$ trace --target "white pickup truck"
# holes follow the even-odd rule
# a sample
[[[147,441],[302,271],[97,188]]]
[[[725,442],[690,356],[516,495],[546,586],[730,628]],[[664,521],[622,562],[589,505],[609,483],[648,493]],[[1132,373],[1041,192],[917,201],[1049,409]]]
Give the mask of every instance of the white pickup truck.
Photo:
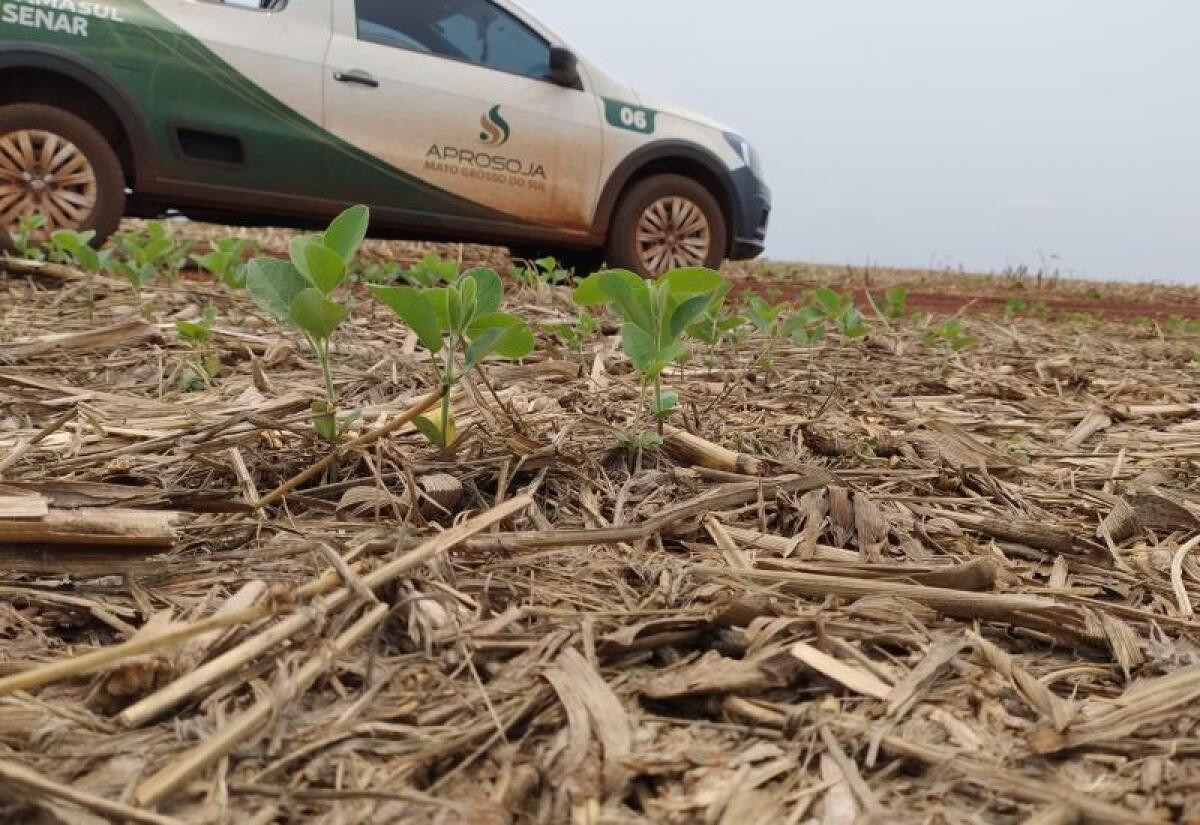
[[[50,227],[92,228],[102,240],[125,214],[154,215],[175,208],[194,218],[246,224],[319,225],[349,202],[371,205],[375,232],[383,236],[506,244],[517,249],[588,257],[653,275],[684,265],[717,266],[724,258],[752,258],[763,251],[771,201],[756,154],[745,138],[713,121],[648,99],[572,51],[560,37],[511,0],[0,0],[0,231],[13,228],[23,214],[41,213]]]

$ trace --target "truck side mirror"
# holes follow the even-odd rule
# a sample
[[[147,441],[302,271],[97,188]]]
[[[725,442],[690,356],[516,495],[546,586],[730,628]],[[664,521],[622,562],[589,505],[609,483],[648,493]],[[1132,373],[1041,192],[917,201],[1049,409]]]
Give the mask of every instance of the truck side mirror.
[[[563,47],[552,46],[550,50],[549,66],[550,66],[549,80],[561,86],[578,89],[582,88],[581,80],[578,70],[578,58],[571,50]]]

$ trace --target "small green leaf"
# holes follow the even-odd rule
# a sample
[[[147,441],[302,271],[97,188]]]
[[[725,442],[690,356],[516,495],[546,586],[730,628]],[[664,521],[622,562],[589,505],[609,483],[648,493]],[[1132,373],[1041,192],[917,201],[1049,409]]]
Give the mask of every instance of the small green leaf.
[[[460,310],[459,327],[464,329],[469,327],[477,313],[477,300],[478,285],[474,278],[464,276],[458,281],[457,286],[460,303]]]
[[[320,235],[296,235],[289,242],[289,258],[293,266],[302,274],[311,281],[306,254],[307,247],[312,244],[324,245]]]
[[[472,341],[472,348],[487,332],[497,331],[499,335],[482,354],[475,359],[476,364],[489,354],[494,353],[508,359],[517,359],[525,357],[534,349],[536,343],[532,334],[525,322],[511,315],[503,313],[493,313],[477,318],[468,332],[468,336]]]
[[[341,259],[344,265],[349,265],[366,236],[369,226],[370,212],[366,206],[356,205],[345,210],[333,220],[324,234],[323,245],[336,253]]]
[[[676,269],[663,276],[661,280],[666,283],[671,294],[676,297],[682,299],[689,296],[714,292],[726,283],[720,273],[710,269],[698,267]]]
[[[346,265],[342,258],[331,249],[321,244],[311,242],[305,246],[303,253],[307,268],[306,272],[313,285],[326,295],[330,294],[344,281],[346,272]]]
[[[698,294],[686,300],[675,308],[670,321],[669,336],[672,340],[677,338],[689,324],[704,314],[709,305],[711,299],[708,294]]]
[[[732,315],[717,320],[717,326],[718,330],[725,333],[735,330],[745,325],[749,320],[743,315]]]
[[[828,317],[835,318],[842,314],[845,304],[843,297],[833,290],[825,287],[815,290],[815,298]]]
[[[611,298],[601,285],[601,276],[604,272],[598,272],[582,280],[573,291],[573,301],[578,305],[584,307],[602,306],[610,302]]]
[[[192,343],[203,343],[210,339],[210,329],[199,323],[180,320],[175,320],[175,326],[177,331],[181,338]]]
[[[453,332],[465,332],[465,325],[461,290],[456,286],[445,288],[447,321],[447,328]]]
[[[374,286],[371,290],[375,297],[387,306],[411,329],[415,332],[423,345],[433,353],[439,352],[444,344],[443,328],[439,322],[432,304],[426,296],[414,288],[405,286],[393,287]]]
[[[497,312],[500,308],[503,294],[503,285],[499,276],[494,270],[486,268],[479,268],[468,271],[464,276],[473,280],[476,284],[476,294],[477,314],[481,316]]]
[[[438,423],[425,416],[418,416],[413,423],[422,434],[435,446],[444,449],[448,446],[447,439],[447,434]],[[453,427],[452,421],[450,426]]]
[[[293,266],[287,262],[270,258],[257,258],[248,263],[246,278],[247,288],[252,299],[259,308],[267,312],[283,323],[292,323],[290,309],[295,298],[309,286],[307,279]]]
[[[294,324],[316,341],[327,341],[334,331],[345,319],[349,313],[349,308],[328,299],[317,289],[308,288],[295,297],[289,309],[289,314]]]
[[[420,290],[430,303],[439,326],[446,332],[450,332],[452,329],[449,305],[451,288],[447,287],[431,287]]]
[[[654,366],[659,359],[659,355],[651,335],[637,326],[627,323],[622,326],[622,339],[624,351],[631,362],[638,371],[648,378],[652,378],[655,373]]]
[[[679,404],[679,397],[677,392],[669,389],[663,389],[655,400],[654,410],[658,415],[668,414],[677,409]]]
[[[623,270],[610,270],[600,274],[600,286],[610,298],[625,321],[633,323],[648,333],[653,334],[656,328],[650,290],[645,281],[633,273]]]

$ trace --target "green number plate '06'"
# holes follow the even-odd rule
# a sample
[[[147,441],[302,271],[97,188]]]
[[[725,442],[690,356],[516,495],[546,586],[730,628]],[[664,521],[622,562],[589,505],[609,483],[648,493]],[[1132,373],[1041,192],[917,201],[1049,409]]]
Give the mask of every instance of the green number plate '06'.
[[[615,100],[605,98],[606,114],[608,123],[614,127],[649,135],[655,133],[655,125],[656,111]]]

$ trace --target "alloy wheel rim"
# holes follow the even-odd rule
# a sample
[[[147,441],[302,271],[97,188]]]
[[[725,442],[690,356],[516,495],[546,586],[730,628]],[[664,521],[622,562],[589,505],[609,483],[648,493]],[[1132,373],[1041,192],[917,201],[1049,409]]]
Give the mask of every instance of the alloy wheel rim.
[[[681,196],[668,196],[656,200],[644,210],[637,226],[636,241],[638,256],[642,264],[649,273],[658,276],[678,267],[702,266],[707,261],[711,245],[711,228],[703,210],[694,202]]]
[[[72,142],[52,132],[33,129],[22,129],[0,136],[0,227],[15,228],[22,217],[40,214],[46,218],[41,231],[47,235],[57,229],[78,229],[85,225],[96,205],[98,188],[95,170],[84,152]]]

